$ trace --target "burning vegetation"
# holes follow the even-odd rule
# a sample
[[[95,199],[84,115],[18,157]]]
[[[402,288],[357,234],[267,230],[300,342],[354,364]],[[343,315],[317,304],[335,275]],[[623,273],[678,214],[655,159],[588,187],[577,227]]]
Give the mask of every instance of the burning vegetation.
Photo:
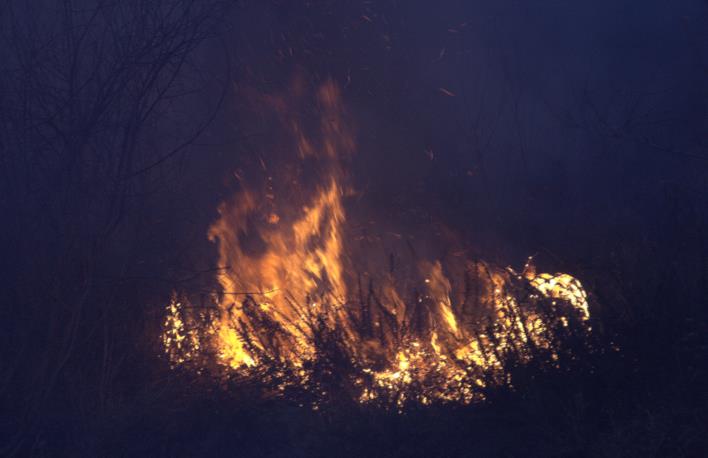
[[[314,402],[343,394],[359,402],[401,407],[408,403],[469,402],[484,399],[487,388],[511,383],[511,366],[538,360],[551,365],[569,354],[563,343],[590,332],[588,298],[580,282],[569,274],[536,273],[531,258],[521,271],[497,267],[458,253],[437,260],[415,254],[411,241],[397,234],[392,244],[381,243],[363,251],[356,248],[356,236],[345,211],[345,200],[354,193],[345,167],[356,146],[337,85],[329,81],[316,90],[313,117],[300,116],[299,103],[311,98],[303,81],[295,82],[289,97],[258,97],[258,101],[288,136],[288,144],[280,147],[296,152],[297,160],[290,160],[275,174],[262,159],[260,163],[266,178],[256,186],[237,174],[240,190],[218,208],[220,216],[207,234],[219,247],[219,287],[203,305],[195,306],[186,295],[175,294],[166,309],[162,342],[171,365],[220,378],[259,381],[268,395],[285,396],[292,392],[307,393]]]

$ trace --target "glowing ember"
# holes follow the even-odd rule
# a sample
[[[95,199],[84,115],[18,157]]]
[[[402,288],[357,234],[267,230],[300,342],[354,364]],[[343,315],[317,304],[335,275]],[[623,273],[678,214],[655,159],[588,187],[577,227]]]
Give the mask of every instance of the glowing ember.
[[[507,361],[527,362],[541,352],[557,360],[563,328],[587,332],[589,315],[587,296],[580,282],[568,274],[536,274],[530,261],[521,273],[493,267],[481,261],[467,260],[460,265],[439,260],[414,260],[412,272],[399,273],[392,266],[364,273],[366,286],[348,253],[344,199],[347,193],[343,162],[354,153],[355,143],[345,121],[339,91],[331,82],[321,86],[315,98],[320,112],[318,139],[308,138],[299,118],[290,114],[287,101],[273,97],[266,99],[292,137],[302,168],[286,169],[287,194],[277,192],[278,181],[269,176],[261,194],[247,188],[219,207],[220,218],[210,227],[209,238],[219,244],[219,265],[228,267],[217,276],[222,290],[214,295],[214,308],[188,308],[175,296],[168,306],[162,338],[166,354],[173,365],[198,369],[215,366],[220,373],[257,378],[283,392],[289,387],[299,387],[320,397],[329,395],[326,380],[337,379],[336,385],[361,403],[379,402],[401,406],[412,400],[424,404],[449,401],[468,403],[483,398],[486,386],[509,382]],[[319,184],[307,191],[299,185],[304,169],[315,167]]]

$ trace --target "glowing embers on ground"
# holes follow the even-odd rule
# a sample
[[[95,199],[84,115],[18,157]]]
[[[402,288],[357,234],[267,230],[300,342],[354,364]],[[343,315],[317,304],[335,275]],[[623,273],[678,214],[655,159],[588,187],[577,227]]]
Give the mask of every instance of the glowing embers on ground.
[[[209,238],[218,244],[220,273],[217,277],[220,286],[206,306],[195,307],[184,297],[175,296],[166,310],[162,340],[170,364],[219,377],[257,380],[269,395],[286,395],[294,390],[310,394],[318,399],[343,395],[360,402],[402,406],[408,402],[471,402],[483,398],[486,388],[510,382],[511,366],[539,360],[552,364],[565,354],[567,337],[587,333],[589,313],[586,293],[579,281],[567,274],[536,274],[530,263],[519,273],[470,259],[427,259],[423,256],[410,256],[395,269],[383,245],[356,253],[345,208],[344,199],[350,192],[344,164],[354,154],[355,143],[337,87],[331,81],[318,88],[312,98],[300,82],[285,97],[268,96],[257,102],[266,107],[285,136],[282,142],[269,146],[278,151],[294,151],[294,156],[271,171],[261,159],[263,178],[255,184],[240,182],[240,191],[219,207],[220,218],[209,228]],[[365,269],[355,261],[357,257],[369,263]],[[314,108],[305,102],[314,99]],[[309,119],[301,113],[314,113]]]

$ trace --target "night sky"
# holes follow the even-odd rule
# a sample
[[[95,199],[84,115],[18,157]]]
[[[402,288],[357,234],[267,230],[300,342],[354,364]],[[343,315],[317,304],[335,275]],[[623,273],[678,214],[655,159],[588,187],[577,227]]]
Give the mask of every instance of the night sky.
[[[563,258],[586,263],[608,232],[634,238],[653,231],[659,220],[656,203],[668,192],[705,194],[705,172],[706,14],[704,2],[648,2],[639,7],[633,2],[542,2],[534,6],[519,2],[444,2],[438,6],[407,2],[241,2],[231,13],[219,48],[204,58],[206,65],[222,66],[225,52],[230,57],[234,88],[209,138],[220,148],[187,160],[202,164],[208,154],[228,169],[269,155],[252,135],[274,135],[270,132],[250,132],[239,119],[239,89],[283,93],[296,74],[302,74],[314,86],[330,77],[340,85],[357,133],[358,150],[351,169],[370,211],[378,210],[385,219],[414,209],[457,230],[484,255],[502,263],[519,263],[528,254],[547,249]]]

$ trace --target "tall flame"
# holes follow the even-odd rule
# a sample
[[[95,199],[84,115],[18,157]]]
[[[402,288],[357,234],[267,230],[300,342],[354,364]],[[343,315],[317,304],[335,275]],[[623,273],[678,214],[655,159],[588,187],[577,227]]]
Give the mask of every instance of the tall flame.
[[[471,402],[482,397],[486,385],[506,382],[505,362],[511,355],[528,362],[539,350],[558,357],[557,329],[573,326],[588,329],[589,312],[586,292],[578,280],[567,274],[536,274],[529,263],[522,273],[496,268],[480,261],[466,260],[461,267],[435,259],[414,261],[417,267],[403,279],[393,268],[363,273],[369,280],[367,286],[349,257],[344,199],[349,192],[344,165],[355,150],[355,141],[345,117],[340,93],[335,83],[327,82],[318,89],[315,98],[319,116],[315,135],[305,135],[313,129],[290,109],[287,98],[268,97],[265,102],[279,116],[279,123],[289,135],[299,166],[286,171],[287,194],[274,191],[283,184],[269,175],[262,193],[245,187],[230,200],[219,205],[219,219],[209,228],[208,237],[218,244],[220,270],[216,313],[191,313],[175,297],[168,307],[162,342],[173,365],[202,364],[213,354],[223,371],[262,377],[266,368],[284,375],[280,385],[301,385],[325,392],[315,381],[332,345],[346,357],[339,363],[355,398],[362,402],[381,400],[398,404],[413,400],[426,404],[435,401]],[[300,85],[293,92],[301,98],[304,90]]]

